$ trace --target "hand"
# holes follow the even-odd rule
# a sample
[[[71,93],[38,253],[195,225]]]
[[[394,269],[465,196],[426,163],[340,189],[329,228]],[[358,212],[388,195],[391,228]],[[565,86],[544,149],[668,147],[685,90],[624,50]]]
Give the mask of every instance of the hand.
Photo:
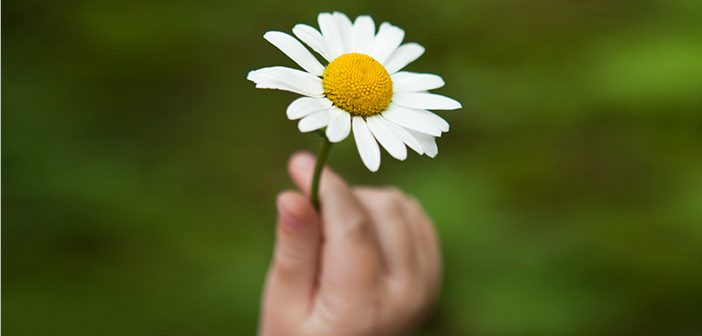
[[[283,191],[277,198],[278,215],[276,247],[265,285],[260,330],[261,335],[396,335],[406,332],[419,322],[436,298],[440,282],[441,264],[437,238],[430,220],[416,200],[393,188],[351,188],[329,168],[323,170],[320,186],[321,215],[317,213],[309,200],[309,190],[315,158],[304,153],[294,155],[289,161],[289,172],[294,183],[301,191]]]

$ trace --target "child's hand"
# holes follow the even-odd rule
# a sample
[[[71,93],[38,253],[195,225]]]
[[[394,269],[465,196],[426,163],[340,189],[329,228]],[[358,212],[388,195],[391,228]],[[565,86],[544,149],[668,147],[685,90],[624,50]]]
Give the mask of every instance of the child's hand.
[[[289,161],[289,171],[293,181],[301,191],[284,191],[277,198],[278,216],[277,241],[264,292],[261,326],[261,335],[400,335],[419,322],[422,315],[433,303],[439,288],[441,265],[437,238],[431,222],[417,201],[398,190],[385,188],[351,188],[336,174],[328,168],[323,171],[320,187],[321,216],[317,214],[309,200],[309,190],[315,158],[308,154],[296,154]]]

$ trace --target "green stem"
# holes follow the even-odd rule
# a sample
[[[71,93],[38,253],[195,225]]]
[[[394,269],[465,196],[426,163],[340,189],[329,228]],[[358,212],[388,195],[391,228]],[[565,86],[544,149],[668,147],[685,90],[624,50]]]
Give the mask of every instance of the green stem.
[[[328,157],[332,144],[327,138],[326,136],[323,136],[323,142],[318,152],[314,170],[311,188],[311,200],[315,208],[315,209],[319,210],[319,200],[318,193],[319,185],[322,169]]]

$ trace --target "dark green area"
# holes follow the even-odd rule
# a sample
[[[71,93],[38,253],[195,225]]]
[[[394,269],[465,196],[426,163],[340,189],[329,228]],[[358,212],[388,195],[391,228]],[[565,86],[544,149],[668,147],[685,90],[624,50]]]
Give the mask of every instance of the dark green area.
[[[2,181],[2,330],[5,335],[246,335],[255,333],[261,287],[273,243],[275,194],[290,185],[285,166],[288,155],[299,149],[317,150],[316,136],[300,134],[283,113],[295,94],[255,89],[244,77],[251,68],[294,64],[261,37],[266,30],[289,31],[296,22],[314,24],[318,11],[341,10],[353,16],[367,13],[405,28],[407,40],[423,44],[428,50],[409,70],[442,74],[448,85],[437,91],[462,101],[464,109],[441,113],[451,124],[451,131],[439,140],[440,156],[432,160],[414,155],[401,163],[384,154],[380,171],[373,175],[364,168],[351,140],[333,148],[329,162],[353,184],[393,184],[419,197],[434,218],[444,244],[445,282],[440,305],[421,333],[430,335],[702,335],[702,3],[696,0],[494,1],[371,1],[328,3],[320,1],[85,1],[7,0],[2,5]]]

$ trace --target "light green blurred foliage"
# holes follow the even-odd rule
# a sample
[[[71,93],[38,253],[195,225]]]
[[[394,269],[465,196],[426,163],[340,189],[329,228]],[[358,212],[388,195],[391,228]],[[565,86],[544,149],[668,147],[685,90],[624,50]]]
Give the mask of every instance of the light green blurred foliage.
[[[384,154],[380,173],[370,174],[361,164],[351,140],[333,148],[331,164],[353,184],[393,184],[420,198],[435,220],[444,246],[445,280],[440,304],[418,335],[692,335],[702,333],[702,1],[689,0],[597,1],[369,1],[328,3],[320,1],[70,1],[10,0],[3,3],[2,169],[3,173],[2,331],[9,335],[246,335],[256,330],[260,292],[274,238],[274,197],[279,190],[290,187],[284,162],[293,151],[317,147],[314,136],[300,134],[283,113],[293,94],[255,89],[244,77],[250,69],[292,62],[261,38],[266,30],[289,31],[296,22],[314,24],[318,11],[341,10],[351,15],[370,14],[379,22],[387,20],[406,29],[406,39],[424,45],[428,52],[408,69],[441,74],[448,85],[437,91],[462,101],[464,109],[441,113],[451,124],[451,131],[439,140],[440,155],[433,160],[413,155],[401,163]]]

